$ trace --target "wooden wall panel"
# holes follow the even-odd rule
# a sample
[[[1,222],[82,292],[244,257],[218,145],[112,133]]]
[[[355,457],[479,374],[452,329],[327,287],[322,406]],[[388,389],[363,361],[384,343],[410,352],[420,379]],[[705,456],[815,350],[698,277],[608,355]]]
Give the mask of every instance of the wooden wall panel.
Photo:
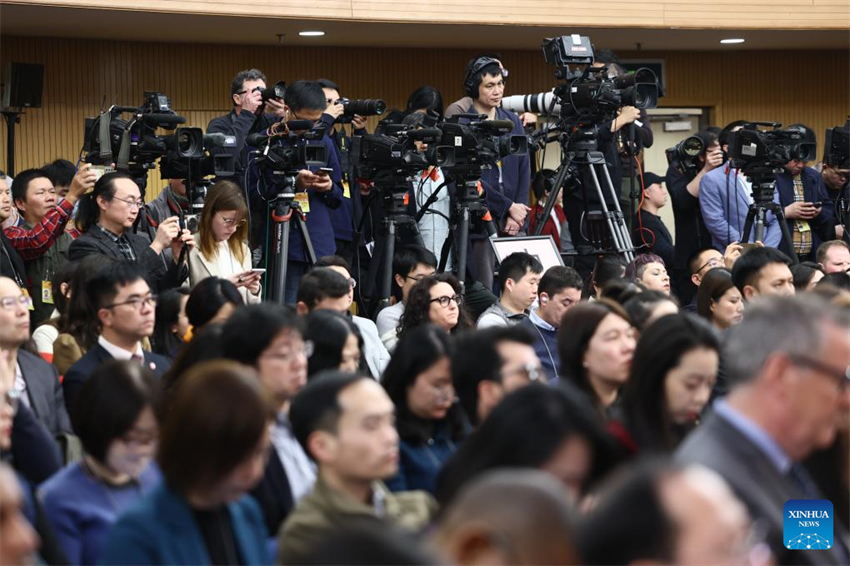
[[[69,7],[257,17],[323,18],[404,22],[447,22],[452,23],[592,26],[609,27],[613,21],[620,27],[663,27],[741,29],[847,29],[850,25],[850,4],[844,0],[716,0],[709,3],[690,0],[638,0],[631,2],[624,0],[491,0],[482,11],[482,3],[475,0],[418,0],[400,3],[389,0],[254,0],[247,2],[236,0],[2,0],[6,3]]]
[[[83,117],[96,115],[105,96],[106,104],[139,105],[144,90],[160,90],[171,97],[175,109],[193,126],[205,127],[212,117],[229,111],[229,81],[238,70],[253,66],[264,70],[270,81],[326,76],[340,83],[349,98],[384,98],[390,107],[403,107],[410,92],[424,84],[431,84],[441,91],[447,104],[462,96],[461,87],[466,61],[475,54],[472,50],[349,48],[306,48],[144,43],[3,37],[0,66],[9,61],[45,64],[44,108],[29,110],[18,127],[17,170],[41,165],[59,156],[75,160],[82,145]],[[815,129],[821,139],[825,128],[844,122],[850,110],[850,88],[843,72],[850,64],[848,52],[734,52],[619,53],[622,58],[664,59],[666,63],[667,96],[660,101],[663,107],[709,107],[711,122],[721,125],[735,119],[774,120],[789,124],[802,121]],[[553,68],[545,64],[539,51],[503,51],[503,62],[510,72],[507,95],[546,91],[554,86]],[[0,128],[0,155],[5,166],[5,128]],[[161,181],[152,173],[149,197],[157,193]]]

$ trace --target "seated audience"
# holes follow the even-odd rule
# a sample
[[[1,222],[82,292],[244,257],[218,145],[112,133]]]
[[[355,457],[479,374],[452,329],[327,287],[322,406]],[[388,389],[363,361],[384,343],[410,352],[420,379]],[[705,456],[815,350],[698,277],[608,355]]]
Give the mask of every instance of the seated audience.
[[[791,265],[790,269],[792,273],[794,286],[797,293],[812,290],[824,275],[822,268],[819,264],[812,262],[801,262],[803,263]]]
[[[303,339],[302,323],[290,308],[278,305],[256,305],[238,309],[223,327],[223,356],[256,369],[260,380],[273,399],[276,414],[271,430],[272,451],[268,460],[263,478],[251,493],[260,505],[265,518],[268,536],[275,537],[296,502],[311,490],[316,478],[315,464],[310,460],[294,436],[289,417],[290,404],[295,395],[303,388],[307,380],[307,361],[311,356],[314,344]]]
[[[219,324],[225,322],[237,307],[244,305],[243,298],[238,289],[233,283],[226,279],[210,276],[200,281],[191,291],[186,302],[185,309],[187,320],[193,333],[201,329],[208,324]]]
[[[290,419],[294,434],[305,451],[317,463],[318,475],[313,490],[301,499],[281,529],[279,564],[301,564],[317,546],[325,543],[325,537],[335,529],[353,522],[378,525],[393,524],[416,532],[428,525],[434,511],[433,500],[424,492],[414,492],[392,494],[381,481],[394,476],[398,470],[398,435],[395,428],[393,403],[379,384],[367,376],[328,372],[309,382],[293,400],[290,410]]]
[[[399,338],[414,328],[427,323],[433,324],[453,334],[463,331],[472,327],[472,322],[464,305],[464,299],[462,287],[454,275],[447,273],[443,273],[425,277],[413,286],[409,294],[405,309],[399,324]]]
[[[777,563],[848,564],[846,528],[836,522],[833,547],[825,551],[787,549],[783,535],[783,507],[789,499],[823,498],[818,487],[799,463],[814,451],[827,447],[834,441],[838,424],[850,407],[846,371],[850,363],[850,317],[847,310],[834,308],[816,296],[806,294],[796,297],[765,297],[749,306],[745,320],[729,330],[724,341],[724,367],[731,390],[726,398],[714,401],[712,414],[681,443],[675,456],[679,462],[701,464],[718,472],[749,509],[751,515],[768,529],[767,540],[777,558]]]
[[[443,553],[450,563],[465,566],[484,564],[541,565],[560,565],[581,564],[573,539],[574,526],[578,516],[571,501],[557,480],[547,473],[532,470],[497,470],[483,474],[469,485],[443,513],[436,531],[431,537],[434,545]]]
[[[309,358],[308,371],[308,376],[313,376],[325,370],[336,370],[355,373],[361,370],[364,365],[362,353],[362,339],[358,330],[351,321],[339,312],[320,309],[312,312],[306,317],[305,339],[313,343],[313,352]]]
[[[101,327],[100,334],[95,345],[69,369],[62,383],[66,405],[72,412],[78,391],[93,372],[102,362],[113,359],[124,360],[133,360],[154,372],[158,376],[162,376],[170,366],[170,362],[160,355],[144,351],[141,344],[142,340],[153,333],[156,296],[152,294],[139,266],[131,262],[123,261],[109,264],[89,280],[86,290],[87,300]]]
[[[99,560],[100,564],[166,564],[177,565],[234,564],[267,564],[266,529],[260,509],[248,492],[262,477],[269,446],[269,432],[274,413],[254,370],[229,361],[214,361],[197,365],[183,378],[164,420],[156,459],[164,480],[131,509],[122,514],[108,536]]]
[[[190,292],[186,287],[180,287],[165,291],[158,297],[155,315],[155,326],[152,338],[153,352],[173,360],[179,353],[184,344],[190,326],[186,312],[186,306]]]
[[[823,270],[824,274],[828,274],[834,272],[848,272],[850,269],[850,246],[844,240],[831,240],[825,242],[817,249],[816,260]]]
[[[677,564],[691,566],[710,564],[772,564],[770,551],[763,546],[753,546],[751,526],[747,512],[725,482],[714,472],[700,466],[676,467],[653,463],[622,470],[599,491],[597,503],[579,522],[574,536],[583,564],[594,565],[625,564]]]
[[[562,327],[569,330],[558,335],[558,347],[561,359],[561,380],[571,383],[586,394],[600,414],[606,414],[617,399],[620,389],[628,379],[636,343],[636,332],[622,306],[604,299],[591,303],[578,305],[566,313],[562,321]]]
[[[590,298],[600,298],[602,290],[609,282],[624,279],[627,265],[623,257],[619,254],[600,254],[595,263],[592,271],[588,279],[583,293],[583,297]]]
[[[162,377],[164,387],[166,395],[166,411],[172,399],[178,385],[189,370],[202,362],[221,359],[224,347],[223,338],[223,324],[217,323],[206,325],[184,345],[171,367]]]
[[[719,360],[719,344],[715,333],[709,325],[693,315],[683,313],[664,316],[642,333],[637,343],[629,379],[622,391],[616,419],[609,427],[630,453],[671,453],[697,422],[708,401],[717,376]]]
[[[719,251],[713,248],[704,248],[695,252],[688,260],[688,269],[692,286],[691,298],[689,303],[682,308],[692,314],[697,312],[696,294],[704,276],[710,270],[719,267],[724,267],[724,257]]]
[[[723,331],[740,322],[744,319],[745,303],[738,288],[734,285],[731,273],[726,268],[714,268],[707,272],[703,278],[697,296],[697,313],[712,324],[718,331]]]
[[[623,307],[628,314],[634,327],[640,332],[642,332],[658,319],[669,314],[674,314],[679,312],[678,302],[674,296],[666,294],[660,291],[647,290],[638,293],[624,302]]]
[[[388,350],[393,350],[398,339],[397,334],[400,319],[405,309],[405,305],[412,287],[424,277],[435,274],[437,266],[437,260],[434,254],[424,247],[418,246],[408,246],[396,252],[393,262],[393,275],[394,281],[401,291],[401,300],[379,312],[376,321],[377,329],[382,341]]]
[[[496,327],[468,333],[459,337],[451,361],[453,383],[462,407],[470,423],[475,426],[482,423],[508,393],[537,381],[542,381],[546,378],[541,363],[533,348],[534,338],[528,329],[517,325],[509,327]]]
[[[152,243],[147,238],[131,231],[137,216],[144,208],[139,188],[129,175],[118,172],[104,174],[96,183],[92,192],[88,192],[81,198],[76,223],[82,235],[73,242],[69,249],[69,260],[76,261],[94,253],[114,259],[138,263],[150,288],[159,291],[178,285],[182,268],[176,264],[184,245],[195,245],[188,230],[180,228],[177,216],[173,216],[160,223]],[[167,262],[162,252],[170,246],[174,261]]]
[[[581,291],[583,283],[577,271],[570,267],[555,266],[548,269],[540,279],[538,287],[538,307],[531,310],[527,319],[522,321],[521,325],[533,331],[535,336],[534,349],[537,356],[546,371],[547,377],[550,382],[557,380],[560,370],[560,360],[557,348],[557,334],[564,314],[581,300]]]
[[[68,413],[65,408],[65,401],[58,374],[55,368],[40,357],[22,348],[29,340],[31,298],[11,279],[0,276],[0,347],[8,352],[8,366],[13,376],[13,385],[21,403],[27,406],[44,425],[53,436],[71,432],[71,425]]]
[[[63,322],[63,315],[67,314],[70,292],[70,284],[75,275],[81,262],[67,262],[54,274],[51,284],[51,289],[57,290],[52,296],[55,309],[51,318],[41,324],[33,331],[32,338],[38,352],[49,364],[54,362],[54,344],[59,335],[59,329]]]
[[[189,275],[188,284],[193,288],[201,280],[213,276],[226,279],[236,286],[245,304],[260,302],[261,285],[260,287],[261,272],[252,271],[251,254],[248,244],[248,211],[242,189],[236,183],[224,180],[218,182],[210,188],[205,198],[196,236],[196,244],[189,253]]]
[[[396,407],[396,426],[400,439],[399,449],[400,455],[398,474],[385,483],[393,491],[423,490],[434,493],[437,475],[442,465],[455,451],[465,436],[465,424],[462,408],[455,401],[455,391],[452,384],[451,357],[452,351],[449,334],[433,325],[422,325],[406,334],[400,341],[382,378],[381,382]]]
[[[640,208],[637,213],[633,225],[632,239],[636,250],[642,253],[650,253],[662,258],[664,265],[674,266],[676,257],[672,236],[659,215],[660,209],[667,205],[668,199],[668,193],[664,186],[665,178],[650,172],[643,172],[641,183],[643,196],[640,202]]]
[[[787,255],[776,249],[765,247],[755,247],[744,253],[736,261],[732,269],[732,281],[747,302],[760,295],[793,295],[795,291],[792,274],[789,267],[791,262]]]
[[[65,468],[42,485],[39,492],[44,509],[65,554],[72,565],[96,565],[108,531],[121,513],[135,505],[141,497],[151,491],[161,478],[152,461],[156,448],[161,396],[160,385],[150,370],[128,361],[113,360],[100,365],[79,392],[73,414],[74,429],[82,442],[84,451],[83,459]]]
[[[850,274],[842,272],[833,272],[827,274],[818,282],[817,286],[822,286],[830,285],[846,291],[850,291]]]
[[[584,497],[590,486],[604,474],[613,462],[612,440],[602,427],[602,420],[588,405],[585,398],[569,387],[551,387],[541,384],[532,384],[508,395],[469,437],[441,470],[437,484],[437,499],[443,507],[447,506],[461,493],[469,483],[487,471],[499,468],[535,468],[550,474],[560,481],[564,490],[576,505]]]
[[[664,260],[656,254],[647,253],[636,256],[634,260],[627,266],[625,273],[626,278],[642,285],[647,289],[659,291],[669,295],[671,294],[670,280]]]
[[[27,513],[29,507],[27,497],[18,478],[8,464],[0,461],[0,512],[4,518],[0,525],[0,539],[3,543],[0,547],[0,564],[7,565],[27,565],[43,563],[42,558],[37,555],[41,542],[40,538],[34,529]]]
[[[494,326],[507,326],[517,324],[528,317],[529,309],[537,298],[538,286],[543,270],[542,266],[535,256],[522,252],[516,252],[503,259],[499,267],[499,282],[501,290],[501,295],[498,302],[492,305],[479,316],[477,323],[477,328],[482,329]]]

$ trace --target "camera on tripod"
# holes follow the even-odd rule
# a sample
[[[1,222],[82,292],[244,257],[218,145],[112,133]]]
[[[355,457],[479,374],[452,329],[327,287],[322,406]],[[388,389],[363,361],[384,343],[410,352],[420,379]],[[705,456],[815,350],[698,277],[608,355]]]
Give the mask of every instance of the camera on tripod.
[[[255,160],[260,169],[271,174],[273,183],[278,190],[278,198],[293,198],[295,190],[295,180],[299,171],[311,168],[326,167],[328,160],[327,148],[322,143],[326,128],[314,126],[312,122],[307,120],[293,120],[288,122],[273,125],[269,132],[250,134],[246,140],[247,145],[260,149]]]
[[[482,170],[495,166],[501,159],[513,155],[522,155],[528,153],[528,141],[525,135],[512,135],[514,124],[509,120],[487,120],[485,115],[460,114],[439,126],[442,132],[441,146],[454,149],[454,163],[445,167],[454,175],[459,176],[469,173],[479,177]],[[466,123],[459,122],[462,118]]]
[[[697,136],[689,136],[673,147],[665,150],[668,165],[672,165],[677,162],[688,175],[696,175],[697,171],[699,167],[698,156],[706,150],[702,139]]]
[[[843,126],[837,126],[826,130],[824,163],[832,168],[845,170],[850,169],[850,117]]]
[[[773,122],[751,122],[743,125],[742,129],[731,133],[728,152],[731,166],[741,170],[747,177],[762,176],[779,172],[791,160],[812,161],[816,155],[816,143],[808,141],[805,129],[793,127],[785,130],[781,129],[781,124]],[[759,127],[773,128],[768,130],[760,130]]]
[[[384,100],[380,99],[363,99],[351,100],[347,98],[341,98],[334,102],[342,105],[344,108],[343,114],[336,119],[336,123],[350,123],[355,115],[364,116],[373,116],[382,115],[386,110],[386,104]]]

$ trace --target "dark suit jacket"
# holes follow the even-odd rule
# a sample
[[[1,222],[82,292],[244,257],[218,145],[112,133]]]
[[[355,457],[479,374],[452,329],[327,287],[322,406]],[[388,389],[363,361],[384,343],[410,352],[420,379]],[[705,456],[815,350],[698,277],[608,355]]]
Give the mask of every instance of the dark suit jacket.
[[[81,358],[71,366],[64,378],[62,385],[64,392],[65,402],[70,413],[80,389],[97,367],[103,362],[114,359],[100,344],[96,344]],[[159,378],[170,368],[171,362],[166,358],[157,354],[144,351],[145,366],[152,370]]]
[[[788,499],[806,499],[800,489],[790,478],[782,475],[762,451],[725,419],[712,413],[707,420],[688,436],[676,451],[675,460],[687,464],[699,464],[714,470],[725,479],[736,494],[747,507],[753,519],[760,519],[768,529],[767,541],[776,557],[778,564],[840,564],[837,550],[823,551],[787,550],[783,542],[783,506]],[[835,527],[835,536],[847,540],[846,530],[836,522]]]
[[[806,167],[801,174],[805,202],[823,202],[824,206],[819,215],[808,221],[812,232],[812,251],[816,252],[822,242],[834,239],[835,234],[834,229],[833,207],[830,202],[829,195],[821,190],[820,174],[811,167]],[[780,204],[784,207],[794,203],[794,195],[793,180],[789,174],[785,171],[776,174],[776,188],[778,192]],[[788,219],[789,229],[793,230],[793,220]],[[786,242],[783,242],[783,248],[787,246]]]
[[[54,436],[60,433],[72,434],[72,429],[64,398],[63,391],[56,368],[45,361],[40,357],[23,350],[19,350],[17,360],[21,370],[33,411],[38,418]]]
[[[11,438],[11,447],[8,453],[0,453],[0,459],[5,460],[10,459],[14,469],[31,483],[37,485],[46,480],[62,468],[62,456],[58,446],[51,436],[49,432],[28,407],[20,404],[13,420]]]
[[[153,291],[159,291],[178,286],[180,282],[178,270],[176,265],[167,265],[165,259],[150,248],[150,242],[143,236],[130,232],[125,235],[136,255],[138,264],[144,269],[148,283]],[[118,260],[125,260],[117,245],[111,238],[95,226],[83,234],[69,246],[69,260],[76,261],[92,254],[98,254]]]
[[[0,228],[0,246],[4,247],[0,251],[0,275],[10,278],[14,280],[26,281],[26,274],[25,265],[20,255]]]
[[[276,537],[283,523],[294,507],[294,501],[289,481],[282,463],[275,449],[273,447],[266,466],[263,478],[250,493],[258,503],[261,508],[269,537]]]

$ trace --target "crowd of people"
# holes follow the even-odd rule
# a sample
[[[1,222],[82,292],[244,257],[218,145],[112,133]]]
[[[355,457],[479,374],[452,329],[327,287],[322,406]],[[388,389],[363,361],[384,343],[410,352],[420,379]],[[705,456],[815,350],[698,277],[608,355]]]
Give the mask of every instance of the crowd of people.
[[[544,267],[537,256],[517,251],[497,261],[484,231],[470,235],[469,277],[460,281],[441,257],[454,195],[422,217],[424,241],[398,243],[391,264],[394,295],[386,309],[365,309],[363,297],[377,292],[362,266],[370,259],[356,220],[370,187],[350,187],[337,159],[349,140],[333,126],[343,111],[338,86],[327,79],[292,83],[284,100],[261,101],[266,77],[251,69],[233,79],[231,115],[212,121],[209,130],[246,136],[257,120],[291,117],[325,123],[333,172],[303,170],[295,183],[305,191],[306,227],[319,258],[311,262],[294,230],[287,267],[285,305],[268,300],[263,268],[265,217],[250,187],[257,172],[241,147],[236,178],[218,180],[208,189],[195,233],[182,222],[192,187],[176,179],[148,204],[133,177],[117,171],[98,176],[90,166],[59,161],[0,182],[0,260],[0,564],[626,564],[644,562],[691,564],[850,564],[850,249],[829,190],[846,191],[846,170],[817,171],[795,161],[776,177],[777,197],[794,229],[788,243],[767,223],[765,242],[740,243],[742,221],[722,199],[747,199],[746,179],[723,163],[723,147],[737,124],[699,134],[705,143],[697,171],[672,162],[665,178],[644,171],[635,178],[642,192],[635,222],[635,259],[616,253],[587,254],[572,196],[561,198],[544,226],[564,255],[589,262]],[[528,156],[511,156],[480,180],[501,236],[523,235],[538,218],[528,196],[544,199],[553,191],[545,169],[532,176]],[[446,112],[474,112],[513,122],[519,132],[536,117],[506,112],[499,105],[508,73],[495,56],[471,60],[464,83],[467,96]],[[834,504],[834,539],[826,549],[791,549],[783,535],[783,504],[792,499],[827,499]],[[427,86],[414,92],[402,119],[444,110],[439,92]],[[412,192],[412,207],[437,194],[442,172],[428,169]],[[657,213],[667,201],[666,182],[676,211],[675,243]],[[628,106],[609,124],[611,136],[644,114]],[[617,186],[630,184],[616,149]],[[365,119],[353,117],[354,130],[364,131]]]

